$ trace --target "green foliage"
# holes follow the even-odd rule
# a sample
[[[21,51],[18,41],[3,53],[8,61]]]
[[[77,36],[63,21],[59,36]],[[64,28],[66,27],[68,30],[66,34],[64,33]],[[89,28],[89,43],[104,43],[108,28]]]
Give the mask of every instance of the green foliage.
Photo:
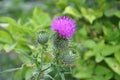
[[[73,41],[69,42],[71,43],[70,48],[78,54],[79,56],[74,64],[70,65],[66,65],[68,66],[72,66],[73,71],[69,71],[72,72],[65,76],[63,74],[59,73],[59,68],[55,66],[56,65],[52,63],[53,59],[53,52],[50,40],[46,46],[47,50],[43,53],[45,53],[43,57],[45,62],[45,64],[43,65],[41,70],[45,70],[44,73],[41,78],[47,80],[61,80],[59,75],[61,75],[62,79],[63,80],[65,80],[64,77],[68,80],[74,80],[74,78],[84,80],[119,80],[120,78],[120,1],[118,0],[61,0],[55,1],[57,0],[53,0],[51,1],[46,1],[47,10],[47,12],[40,8],[35,8],[32,13],[29,14],[33,16],[30,16],[26,18],[26,14],[22,14],[24,15],[19,17],[18,21],[10,17],[1,17],[0,19],[0,23],[4,23],[9,24],[5,27],[4,27],[0,25],[0,48],[1,52],[3,50],[8,53],[12,51],[16,53],[21,61],[23,65],[23,66],[17,69],[16,74],[15,72],[14,80],[31,80],[35,78],[38,74],[38,68],[39,64],[41,61],[40,59],[42,52],[39,52],[39,45],[36,44],[36,35],[37,31],[42,30],[48,31],[52,36],[53,32],[50,31],[51,16],[55,17],[59,15],[68,15],[72,17],[76,20],[77,28],[76,34],[75,35]],[[19,13],[14,13],[15,16]],[[64,67],[59,67],[64,70]],[[16,70],[12,69],[14,70],[10,70],[10,72]],[[51,68],[48,67],[51,66]],[[57,6],[56,8],[54,7]],[[48,65],[51,64],[53,65]],[[68,75],[71,74],[73,75]]]

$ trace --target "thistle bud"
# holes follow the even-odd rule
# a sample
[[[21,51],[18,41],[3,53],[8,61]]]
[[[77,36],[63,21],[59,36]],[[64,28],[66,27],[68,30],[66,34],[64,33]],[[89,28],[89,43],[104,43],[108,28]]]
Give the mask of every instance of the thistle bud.
[[[37,37],[36,38],[38,43],[42,44],[42,45],[48,42],[49,36],[50,35],[46,32],[44,31],[40,31],[37,33]]]
[[[60,37],[58,34],[54,34],[53,39],[53,45],[55,49],[60,50],[64,50],[68,48],[68,39]]]
[[[65,64],[71,64],[75,62],[77,58],[77,54],[75,54],[71,51],[66,51],[68,52],[63,53],[62,59]]]

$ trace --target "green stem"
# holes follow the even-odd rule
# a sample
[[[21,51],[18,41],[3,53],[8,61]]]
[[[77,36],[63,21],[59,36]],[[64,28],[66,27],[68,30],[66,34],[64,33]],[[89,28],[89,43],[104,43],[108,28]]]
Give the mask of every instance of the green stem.
[[[40,67],[38,67],[39,73],[38,72],[37,80],[40,80],[41,73],[43,72],[42,68],[44,61],[44,55],[42,54],[44,54],[46,49],[45,49],[44,45],[42,45],[41,54],[41,60]]]
[[[63,74],[60,69],[61,69],[60,66],[60,65],[57,66],[58,74],[61,78],[61,80],[65,80],[64,72]]]
[[[41,73],[45,71],[51,67],[50,65],[49,67],[43,70],[40,70],[39,74],[38,75],[37,80],[40,80]]]
[[[60,72],[59,74],[62,80],[66,80],[65,79],[64,73],[62,73]]]
[[[58,75],[62,78],[60,79],[65,80],[64,74],[62,73],[60,69],[61,69],[60,66],[62,65],[61,62],[61,56],[59,52],[58,55],[56,57],[56,65],[58,73]]]

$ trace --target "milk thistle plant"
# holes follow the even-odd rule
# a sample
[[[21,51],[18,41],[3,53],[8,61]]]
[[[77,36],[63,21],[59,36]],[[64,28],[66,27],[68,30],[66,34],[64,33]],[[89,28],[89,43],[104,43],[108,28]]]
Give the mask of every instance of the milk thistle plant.
[[[62,17],[55,18],[52,23],[51,26],[52,30],[54,30],[56,32],[53,37],[53,43],[54,47],[56,50],[57,52],[58,50],[58,54],[56,55],[58,59],[56,60],[60,60],[61,57],[62,57],[63,61],[65,61],[64,58],[66,58],[61,56],[64,56],[69,54],[69,41],[73,36],[76,30],[76,25],[74,20],[69,17],[65,16],[60,16]],[[59,56],[60,58],[58,58]]]
[[[65,76],[66,74],[64,73],[71,74],[72,68],[71,64],[73,64],[75,62],[77,55],[71,50],[69,46],[70,40],[74,36],[76,29],[76,25],[75,21],[71,18],[67,16],[62,16],[58,17],[54,19],[53,20],[51,24],[51,28],[54,32],[54,33],[51,38],[51,40],[49,36],[49,34],[45,31],[40,31],[38,32],[36,37],[37,43],[39,43],[41,47],[39,51],[40,51],[41,54],[40,59],[40,66],[38,62],[36,64],[38,68],[38,72],[36,80],[41,80],[43,76],[43,72],[48,69],[51,68],[55,69],[54,70],[53,72],[56,72],[55,78],[56,77],[60,78],[58,79],[61,80],[65,80]],[[47,48],[47,43],[49,38],[50,40],[53,45],[53,55],[54,57],[50,67],[47,68],[43,70],[42,68],[44,64],[44,58],[45,58],[44,56],[46,52]],[[68,71],[64,70],[65,68],[69,69]],[[51,76],[50,78],[54,80]]]
[[[26,4],[20,6],[20,5],[13,9],[13,3],[11,8],[9,5],[8,7],[10,10],[3,7],[3,10],[6,9],[9,14],[12,10],[12,16],[7,13],[7,15],[12,17],[8,17],[1,13],[0,22],[0,80],[120,80],[120,0],[51,0],[53,1],[47,0],[43,0],[43,6],[39,2],[35,7],[33,14],[31,12],[33,8],[32,6],[26,7]],[[63,16],[55,17],[52,21],[50,15],[54,16],[54,15],[62,14],[67,16]],[[4,0],[0,0],[1,4],[7,2],[7,0],[4,2]],[[28,2],[33,0],[24,0],[24,1],[28,3]],[[15,16],[18,15],[19,19]],[[3,11],[3,13],[6,13],[6,11]],[[11,53],[9,54],[3,54],[5,53]],[[12,0],[8,1],[11,3]],[[34,0],[37,1],[42,1],[40,0]],[[20,9],[20,14],[18,13]],[[23,4],[23,0],[22,0],[18,1],[22,1]],[[56,14],[56,10],[58,13]],[[66,15],[72,16],[70,17]],[[74,19],[70,18],[73,17]]]

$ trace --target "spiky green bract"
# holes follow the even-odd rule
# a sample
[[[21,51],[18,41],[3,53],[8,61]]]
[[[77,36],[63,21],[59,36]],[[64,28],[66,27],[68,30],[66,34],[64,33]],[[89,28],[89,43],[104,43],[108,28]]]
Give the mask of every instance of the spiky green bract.
[[[64,52],[62,56],[62,59],[65,64],[71,64],[75,62],[77,58],[77,54],[74,54],[71,50],[67,50],[69,51]]]
[[[37,34],[36,38],[38,43],[42,44],[42,45],[48,42],[49,36],[49,34],[45,31],[39,31]]]
[[[66,50],[68,47],[68,41],[69,43],[68,39],[60,37],[57,33],[53,35],[53,40],[52,38],[53,42],[53,45],[55,49],[60,50]]]

